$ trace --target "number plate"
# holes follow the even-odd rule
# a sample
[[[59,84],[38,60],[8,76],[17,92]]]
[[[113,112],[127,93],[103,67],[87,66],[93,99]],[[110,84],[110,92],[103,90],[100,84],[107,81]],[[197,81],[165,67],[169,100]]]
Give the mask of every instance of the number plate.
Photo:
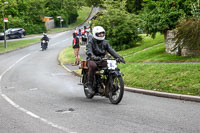
[[[116,60],[107,60],[107,63],[108,69],[112,70],[116,70],[114,69],[118,67],[117,66]]]

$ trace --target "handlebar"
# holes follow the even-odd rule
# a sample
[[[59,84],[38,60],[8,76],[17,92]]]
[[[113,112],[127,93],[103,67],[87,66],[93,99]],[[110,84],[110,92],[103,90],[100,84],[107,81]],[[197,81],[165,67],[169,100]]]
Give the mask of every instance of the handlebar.
[[[118,61],[117,62],[117,63],[121,63],[121,62],[125,64],[125,62],[123,58],[122,59],[118,58],[115,59],[111,58],[107,58],[103,57],[105,58],[101,58],[100,62],[101,61],[114,60]],[[123,60],[123,61],[122,62],[122,60]]]

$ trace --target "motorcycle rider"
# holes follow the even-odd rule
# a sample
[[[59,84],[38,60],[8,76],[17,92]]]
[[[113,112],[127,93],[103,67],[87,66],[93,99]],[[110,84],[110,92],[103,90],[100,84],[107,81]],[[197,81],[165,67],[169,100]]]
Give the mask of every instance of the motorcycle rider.
[[[48,38],[46,33],[43,33],[43,36],[41,40],[41,49],[43,46],[44,45],[44,47],[46,47],[47,48],[48,45],[48,42],[49,42],[49,38]],[[45,43],[42,42],[44,39]],[[45,46],[45,45],[47,45]],[[43,50],[43,49],[42,50]]]
[[[105,31],[103,27],[99,26],[95,26],[92,31],[93,36],[91,40],[89,41],[87,46],[86,47],[86,52],[88,63],[88,84],[87,82],[88,91],[90,94],[94,94],[95,93],[92,87],[93,79],[95,72],[98,67],[105,67],[107,66],[107,62],[100,59],[104,58],[107,52],[113,56],[113,57],[117,59],[121,62],[125,63],[124,59],[118,55],[116,51],[113,49],[112,48],[109,43],[105,40]]]

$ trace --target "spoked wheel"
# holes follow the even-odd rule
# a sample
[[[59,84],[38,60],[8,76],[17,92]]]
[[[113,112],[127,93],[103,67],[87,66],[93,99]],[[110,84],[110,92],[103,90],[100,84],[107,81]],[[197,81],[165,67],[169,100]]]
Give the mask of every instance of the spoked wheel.
[[[88,78],[87,73],[85,74],[83,74],[82,81],[84,89],[84,91],[86,98],[91,99],[95,96],[93,95],[91,95],[88,91],[87,84]]]
[[[116,77],[112,77],[114,78],[110,81],[112,82],[110,88],[111,86],[109,94],[109,99],[112,104],[117,104],[122,100],[124,92],[124,85],[123,78],[120,76]]]

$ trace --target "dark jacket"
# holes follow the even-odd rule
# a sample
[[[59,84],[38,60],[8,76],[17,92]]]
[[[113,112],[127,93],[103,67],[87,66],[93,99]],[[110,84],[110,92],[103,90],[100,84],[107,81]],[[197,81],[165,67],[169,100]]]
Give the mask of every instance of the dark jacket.
[[[45,37],[42,37],[41,41],[44,40],[47,42],[49,41],[49,38],[47,36],[43,36]]]
[[[105,56],[107,52],[111,54],[114,58],[118,58],[120,57],[117,53],[110,45],[106,40],[100,41],[99,41],[94,38],[92,38],[88,43],[87,47],[86,48],[86,56],[87,54],[88,58],[95,57],[101,57],[101,58],[105,57]]]

